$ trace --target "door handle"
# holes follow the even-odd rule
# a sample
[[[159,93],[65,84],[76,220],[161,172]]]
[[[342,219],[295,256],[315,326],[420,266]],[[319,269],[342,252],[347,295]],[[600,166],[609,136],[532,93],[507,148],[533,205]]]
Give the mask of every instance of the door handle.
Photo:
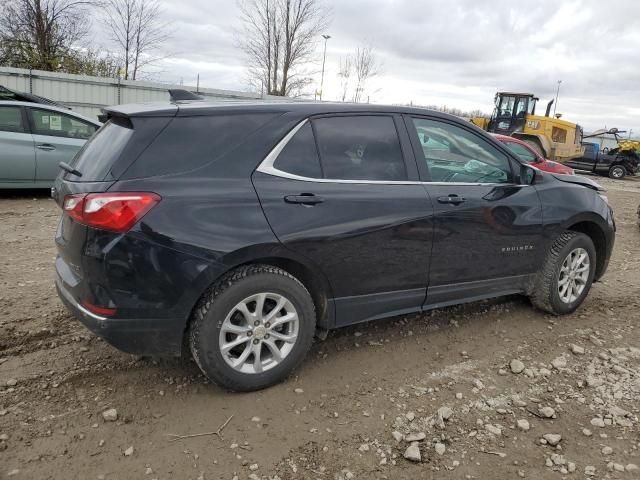
[[[49,144],[38,144],[40,145],[36,145],[36,148],[47,151],[51,151],[56,149],[55,148],[53,145]]]
[[[284,197],[284,202],[294,204],[313,205],[318,204],[323,202],[324,200],[323,198],[314,194],[308,193],[303,193],[298,195],[288,195]]]
[[[438,202],[444,204],[450,204],[457,205],[465,202],[467,200],[463,197],[455,194],[450,194],[450,195],[436,198]]]

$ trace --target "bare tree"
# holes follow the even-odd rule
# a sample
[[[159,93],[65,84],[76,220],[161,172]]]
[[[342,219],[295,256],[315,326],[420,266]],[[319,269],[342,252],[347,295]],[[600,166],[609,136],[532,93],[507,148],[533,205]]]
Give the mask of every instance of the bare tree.
[[[377,60],[372,46],[368,45],[366,46],[358,47],[352,59],[356,84],[356,85],[353,97],[353,101],[357,103],[361,101],[364,96],[364,92],[368,81],[379,74],[381,70],[381,65]]]
[[[104,24],[112,41],[117,48],[117,55],[120,59],[122,66],[124,79],[137,79],[144,68],[167,56],[159,52],[171,35],[168,23],[162,21],[162,11],[158,0],[104,0]]]
[[[340,64],[338,76],[340,77],[341,81],[341,101],[345,102],[347,97],[350,86],[350,80],[353,70],[352,56],[347,56],[340,59]]]
[[[38,69],[51,71],[64,70],[64,58],[72,52],[72,47],[86,38],[89,29],[88,8],[95,2],[84,0],[8,0],[0,10],[0,63],[22,68]]]
[[[313,59],[317,38],[329,25],[329,11],[321,4],[321,0],[240,0],[242,29],[239,33],[239,45],[247,57],[250,82],[256,87],[261,87],[270,95],[288,96],[297,94],[312,81],[305,68]]]

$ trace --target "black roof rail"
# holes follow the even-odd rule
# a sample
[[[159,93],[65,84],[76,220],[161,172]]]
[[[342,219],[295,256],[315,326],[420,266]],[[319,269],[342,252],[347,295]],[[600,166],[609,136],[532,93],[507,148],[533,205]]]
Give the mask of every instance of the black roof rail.
[[[192,100],[204,100],[204,98],[194,93],[184,89],[169,89],[168,91],[170,95],[170,101],[175,102],[179,101]]]

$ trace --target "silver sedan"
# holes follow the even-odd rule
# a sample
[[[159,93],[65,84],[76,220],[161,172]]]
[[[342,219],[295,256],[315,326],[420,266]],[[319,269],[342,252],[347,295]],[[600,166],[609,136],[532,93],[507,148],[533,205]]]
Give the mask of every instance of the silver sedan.
[[[59,171],[59,162],[69,163],[77,152],[101,125],[99,122],[62,108],[29,102],[11,101],[0,101],[0,189],[17,188],[50,188]]]

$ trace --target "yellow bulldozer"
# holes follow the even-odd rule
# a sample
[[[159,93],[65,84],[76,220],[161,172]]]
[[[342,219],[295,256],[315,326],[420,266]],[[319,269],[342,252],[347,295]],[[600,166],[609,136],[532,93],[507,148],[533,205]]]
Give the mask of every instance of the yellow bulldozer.
[[[524,141],[546,158],[560,162],[582,156],[585,148],[581,145],[582,137],[582,129],[579,125],[560,119],[560,114],[556,117],[549,116],[554,99],[547,104],[545,116],[535,115],[536,104],[540,99],[529,93],[499,92],[495,96],[495,107],[491,118],[481,117],[472,117],[471,122],[488,132],[511,136]]]

